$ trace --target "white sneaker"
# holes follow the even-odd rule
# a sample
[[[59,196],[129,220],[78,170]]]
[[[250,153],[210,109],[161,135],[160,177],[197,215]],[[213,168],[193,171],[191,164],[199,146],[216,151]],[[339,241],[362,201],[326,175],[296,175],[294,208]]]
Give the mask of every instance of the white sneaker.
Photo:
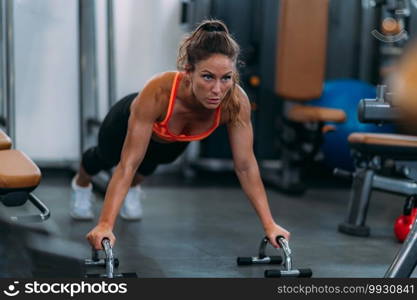
[[[143,193],[139,184],[138,186],[131,187],[128,192],[124,200],[122,207],[120,211],[120,215],[123,219],[131,221],[136,220],[140,220],[142,217],[142,209],[141,198],[143,197]]]
[[[70,214],[73,219],[80,220],[93,220],[94,216],[92,205],[92,198],[93,194],[92,191],[92,187],[91,183],[88,187],[82,187],[77,185],[75,181],[75,176],[71,183],[72,190],[71,201],[71,209]]]

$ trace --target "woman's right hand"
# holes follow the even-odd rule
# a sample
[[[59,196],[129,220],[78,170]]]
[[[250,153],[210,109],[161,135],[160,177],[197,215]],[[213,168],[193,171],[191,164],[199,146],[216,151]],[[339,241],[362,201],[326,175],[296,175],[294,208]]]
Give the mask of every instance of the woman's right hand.
[[[274,224],[265,229],[265,231],[266,235],[272,246],[276,248],[280,248],[280,246],[278,242],[277,243],[277,238],[278,236],[282,236],[289,241],[291,233],[287,231],[287,230],[280,226],[275,223]]]
[[[87,239],[94,249],[98,250],[102,250],[103,249],[102,245],[102,241],[104,238],[108,238],[110,242],[110,246],[111,244],[112,248],[116,240],[111,227],[103,224],[99,224],[89,232],[86,236]]]

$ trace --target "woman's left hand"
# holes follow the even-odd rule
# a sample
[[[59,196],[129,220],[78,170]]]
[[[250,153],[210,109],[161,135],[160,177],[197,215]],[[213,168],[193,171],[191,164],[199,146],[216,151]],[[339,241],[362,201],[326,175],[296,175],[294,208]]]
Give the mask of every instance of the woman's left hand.
[[[287,230],[280,226],[274,223],[273,225],[265,229],[266,236],[269,240],[272,246],[276,248],[278,248],[280,247],[276,240],[276,239],[278,236],[282,236],[287,240],[289,240],[291,234]]]

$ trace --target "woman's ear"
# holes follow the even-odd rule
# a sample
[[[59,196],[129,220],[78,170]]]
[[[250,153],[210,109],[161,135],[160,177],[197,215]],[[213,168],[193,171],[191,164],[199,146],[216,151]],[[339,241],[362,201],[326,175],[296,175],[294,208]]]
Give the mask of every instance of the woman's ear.
[[[191,73],[193,69],[191,64],[185,64],[184,69],[184,70],[186,74],[190,74]]]

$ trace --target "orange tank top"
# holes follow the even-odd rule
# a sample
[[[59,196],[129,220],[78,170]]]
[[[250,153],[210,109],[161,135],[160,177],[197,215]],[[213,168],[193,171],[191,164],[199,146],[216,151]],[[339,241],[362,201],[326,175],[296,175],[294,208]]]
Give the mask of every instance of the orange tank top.
[[[216,109],[215,115],[214,122],[211,128],[207,131],[197,135],[188,135],[182,134],[178,135],[174,134],[170,131],[168,127],[168,123],[173,113],[178,87],[183,75],[180,71],[175,76],[172,86],[171,91],[168,108],[166,115],[163,121],[159,122],[155,122],[153,125],[153,132],[160,138],[166,141],[175,142],[179,141],[184,142],[196,141],[201,140],[207,137],[219,126],[220,122],[221,113],[220,106]]]

